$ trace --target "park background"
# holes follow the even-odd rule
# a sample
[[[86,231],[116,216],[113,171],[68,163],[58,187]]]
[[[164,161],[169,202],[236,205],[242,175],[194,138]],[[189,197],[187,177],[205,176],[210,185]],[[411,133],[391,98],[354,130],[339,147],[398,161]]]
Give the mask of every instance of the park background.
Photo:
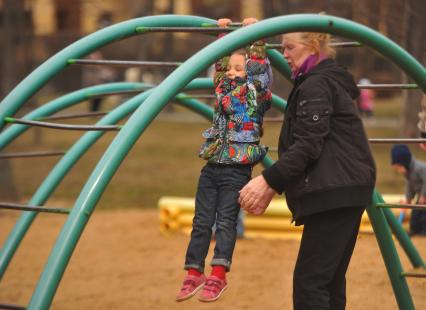
[[[175,307],[173,303],[162,303],[163,299],[172,300],[180,280],[186,236],[163,237],[159,234],[156,206],[162,196],[193,197],[200,170],[204,162],[197,158],[197,150],[202,141],[201,132],[210,125],[201,117],[171,103],[146,131],[124,161],[99,202],[95,214],[82,238],[53,305],[58,309],[90,308],[94,309],[117,308],[118,303],[127,302],[123,290],[136,293],[122,309],[139,309],[138,288],[147,299],[146,307],[152,309]],[[287,14],[324,12],[369,26],[390,38],[408,51],[423,64],[425,60],[426,3],[421,0],[400,0],[360,1],[348,0],[290,1],[258,0],[224,1],[194,0],[120,1],[104,0],[0,0],[0,97],[4,98],[25,76],[54,54],[80,38],[103,27],[136,17],[163,14],[199,15],[212,18],[229,17],[238,22],[249,15],[260,19]],[[228,310],[234,298],[241,309],[254,309],[267,299],[271,309],[287,309],[291,296],[291,272],[297,250],[297,241],[264,241],[260,244],[243,240],[235,255],[241,270],[235,273],[236,288],[221,307]],[[51,215],[42,215],[35,223],[0,288],[1,301],[26,303],[63,220]],[[215,39],[205,35],[156,33],[138,36],[114,43],[100,50],[105,59],[183,61]],[[420,110],[422,91],[376,91],[374,116],[364,120],[369,138],[417,137],[417,114]],[[384,298],[372,299],[370,305],[377,305],[377,309],[395,309],[395,303],[374,237],[366,235],[356,251],[349,276],[357,279],[350,286],[361,290],[349,295],[351,309],[376,309],[372,306],[357,305],[357,301],[371,291],[372,295],[384,292]],[[58,159],[44,158],[0,160],[0,201],[27,202]],[[338,49],[338,62],[349,69],[357,80],[367,77],[374,83],[407,83],[412,82],[395,66],[368,47]],[[116,134],[107,132],[84,156],[66,177],[46,205],[55,207],[71,207],[94,167]],[[56,150],[66,150],[81,136],[81,132],[66,132],[33,128],[7,147],[8,152]],[[23,115],[53,99],[84,86],[84,67],[71,66],[50,81],[17,115]],[[372,145],[378,170],[377,190],[382,193],[404,194],[404,179],[390,170],[389,145]],[[250,264],[260,263],[249,256],[254,250],[269,256],[271,263],[260,268],[266,275],[256,273],[262,286],[271,285],[272,293],[266,290],[250,304],[237,297],[246,292],[250,301],[250,290],[255,290]],[[159,84],[173,69],[148,68],[130,73],[123,68],[115,68],[114,73],[116,81],[129,80]],[[147,289],[150,283],[133,285],[147,276],[151,262],[148,258],[154,254],[161,255],[157,262],[171,265],[160,272],[158,287],[165,285],[166,297],[154,288]],[[265,125],[264,144],[275,148],[281,124],[269,123]],[[412,282],[415,303],[426,309],[426,286],[424,280]],[[0,241],[5,239],[17,216],[1,211]],[[291,85],[276,73],[273,91],[284,98],[288,95]],[[102,110],[110,110],[127,99],[123,95],[106,98],[102,104]],[[90,104],[86,102],[63,112],[87,111]],[[426,160],[426,156],[414,144],[410,148],[417,158]],[[425,258],[424,240],[416,239],[415,243]],[[95,123],[96,118],[69,121],[80,124]],[[268,280],[268,273],[274,273],[272,285]],[[279,36],[267,40],[278,44]],[[98,306],[102,297],[108,306]],[[29,256],[34,264],[23,264]],[[268,116],[278,116],[277,112],[270,111]],[[373,279],[373,286],[363,285]],[[257,166],[255,176],[261,170]],[[248,280],[251,284],[245,289]]]

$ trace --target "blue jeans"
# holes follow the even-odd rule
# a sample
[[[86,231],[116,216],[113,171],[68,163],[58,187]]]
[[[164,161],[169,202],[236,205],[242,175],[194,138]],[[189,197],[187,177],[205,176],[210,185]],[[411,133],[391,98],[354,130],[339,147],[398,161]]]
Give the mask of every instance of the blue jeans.
[[[205,261],[209,247],[212,235],[212,227],[216,221],[216,243],[212,260],[211,265],[223,265],[228,272],[231,266],[232,258],[237,236],[236,229],[238,215],[240,208],[238,201],[239,195],[239,191],[251,179],[252,166],[248,165],[221,165],[208,163],[201,171],[196,197],[195,206],[195,212],[190,242],[187,250],[185,262],[185,269],[192,268],[204,273]]]

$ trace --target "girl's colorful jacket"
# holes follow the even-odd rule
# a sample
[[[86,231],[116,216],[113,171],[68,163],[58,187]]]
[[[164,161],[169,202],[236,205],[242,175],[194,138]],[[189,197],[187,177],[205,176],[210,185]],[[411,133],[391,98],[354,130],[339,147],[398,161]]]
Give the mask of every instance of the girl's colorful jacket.
[[[203,137],[207,140],[200,148],[199,156],[211,163],[228,164],[255,164],[266,156],[267,148],[259,143],[262,130],[263,117],[266,110],[270,108],[272,95],[269,89],[272,76],[269,61],[266,57],[265,43],[259,40],[247,50],[245,67],[247,75],[246,79],[237,78],[233,80],[228,79],[225,74],[230,56],[221,59],[215,65],[216,72],[214,78],[216,98],[212,127],[203,132]]]

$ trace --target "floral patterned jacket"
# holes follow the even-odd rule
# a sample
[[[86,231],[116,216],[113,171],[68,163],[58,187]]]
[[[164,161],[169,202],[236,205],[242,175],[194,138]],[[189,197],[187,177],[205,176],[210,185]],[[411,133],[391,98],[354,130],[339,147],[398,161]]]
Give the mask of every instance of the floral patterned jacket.
[[[214,78],[216,99],[212,126],[203,132],[203,136],[206,140],[200,149],[199,156],[211,163],[228,164],[254,164],[263,159],[267,152],[267,148],[259,143],[262,132],[263,114],[270,108],[272,95],[269,89],[272,77],[269,61],[266,56],[265,42],[259,40],[247,49],[245,70],[247,74],[247,79],[238,78],[231,80],[225,76],[229,56],[223,58],[214,65],[216,70]]]

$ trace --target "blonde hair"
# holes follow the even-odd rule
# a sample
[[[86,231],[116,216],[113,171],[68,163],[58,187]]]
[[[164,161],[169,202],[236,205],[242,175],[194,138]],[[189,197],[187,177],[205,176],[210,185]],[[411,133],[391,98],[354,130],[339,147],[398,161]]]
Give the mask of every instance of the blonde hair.
[[[331,42],[331,35],[327,33],[319,33],[305,32],[301,32],[300,35],[301,43],[311,48],[315,53],[316,54],[324,54],[328,56],[329,57],[334,58],[336,54],[336,52],[334,48],[330,47],[329,43]]]

